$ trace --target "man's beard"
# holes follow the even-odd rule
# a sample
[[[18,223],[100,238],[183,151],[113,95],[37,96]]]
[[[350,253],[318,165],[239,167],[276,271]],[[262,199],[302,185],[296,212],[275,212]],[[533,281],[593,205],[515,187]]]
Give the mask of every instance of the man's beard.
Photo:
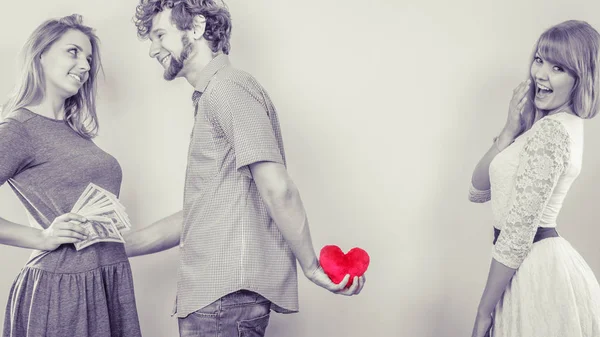
[[[181,71],[183,69],[184,63],[188,58],[193,50],[193,44],[189,40],[186,35],[183,35],[182,38],[183,49],[180,56],[179,61],[173,54],[169,65],[165,71],[164,76],[164,80],[170,81],[177,77],[177,76]]]

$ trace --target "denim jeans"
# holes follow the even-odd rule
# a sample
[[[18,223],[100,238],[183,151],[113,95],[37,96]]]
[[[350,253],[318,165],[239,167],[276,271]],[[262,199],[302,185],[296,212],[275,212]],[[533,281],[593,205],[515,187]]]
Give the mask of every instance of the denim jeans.
[[[180,337],[264,337],[269,322],[271,302],[257,293],[246,290],[240,290],[229,294],[221,298],[207,306],[183,318],[178,318]]]

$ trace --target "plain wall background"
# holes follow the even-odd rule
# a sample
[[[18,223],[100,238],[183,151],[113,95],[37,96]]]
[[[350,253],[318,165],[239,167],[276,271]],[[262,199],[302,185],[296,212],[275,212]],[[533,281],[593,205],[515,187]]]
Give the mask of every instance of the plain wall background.
[[[268,90],[279,111],[291,176],[298,185],[309,217],[315,248],[334,243],[346,250],[358,245],[368,251],[372,260],[363,292],[357,297],[336,296],[313,285],[300,274],[300,314],[272,316],[267,336],[469,336],[491,259],[491,211],[489,205],[470,204],[467,199],[471,171],[504,124],[512,90],[527,74],[532,45],[545,28],[570,18],[583,19],[600,29],[598,1],[506,1],[502,2],[357,0],[338,1],[324,0],[317,3],[258,0],[229,0],[233,24],[231,59],[234,65],[253,74]],[[105,78],[100,80],[98,107],[102,131],[96,142],[120,161],[125,175],[120,197],[136,227],[145,226],[181,208],[186,157],[192,123],[191,88],[182,78],[168,83],[162,79],[162,67],[147,55],[149,43],[138,41],[132,19],[136,2],[131,0],[72,0],[54,1],[3,2],[4,18],[0,23],[2,42],[0,49],[0,97],[5,97],[13,89],[17,52],[35,27],[47,18],[80,13],[101,39]],[[566,199],[558,228],[586,259],[596,274],[600,276],[600,254],[596,245],[600,229],[595,219],[600,181],[595,174],[600,166],[600,120],[587,122],[583,172]],[[132,259],[139,314],[144,337],[177,336],[177,320],[170,317],[175,291],[178,251],[174,250]],[[23,249],[0,246],[0,305],[4,305],[12,282],[30,253]],[[0,216],[24,224],[27,220],[23,209],[7,185],[0,188]]]

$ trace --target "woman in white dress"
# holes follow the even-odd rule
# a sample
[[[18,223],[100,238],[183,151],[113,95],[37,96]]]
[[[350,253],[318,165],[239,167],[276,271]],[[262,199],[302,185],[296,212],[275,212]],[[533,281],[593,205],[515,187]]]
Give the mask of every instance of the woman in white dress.
[[[600,36],[594,28],[582,21],[567,21],[548,29],[538,39],[531,58],[530,77],[514,90],[506,124],[494,143],[475,168],[472,178],[469,199],[474,202],[485,202],[490,200],[494,216],[494,238],[493,257],[486,286],[477,311],[472,337],[492,336],[497,337],[600,337],[600,287],[591,269],[577,252],[556,230],[556,220],[567,193],[581,169],[583,146],[583,120],[595,117],[600,107]]]

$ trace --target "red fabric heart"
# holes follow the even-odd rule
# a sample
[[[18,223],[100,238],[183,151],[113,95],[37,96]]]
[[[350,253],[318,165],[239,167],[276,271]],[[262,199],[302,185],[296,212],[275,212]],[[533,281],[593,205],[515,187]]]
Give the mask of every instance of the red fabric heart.
[[[321,249],[320,256],[320,264],[324,271],[334,283],[339,284],[344,278],[346,274],[350,274],[350,278],[346,286],[347,289],[352,285],[354,276],[362,276],[367,270],[370,260],[369,255],[362,249],[356,247],[351,249],[346,255],[337,245],[326,245]]]

